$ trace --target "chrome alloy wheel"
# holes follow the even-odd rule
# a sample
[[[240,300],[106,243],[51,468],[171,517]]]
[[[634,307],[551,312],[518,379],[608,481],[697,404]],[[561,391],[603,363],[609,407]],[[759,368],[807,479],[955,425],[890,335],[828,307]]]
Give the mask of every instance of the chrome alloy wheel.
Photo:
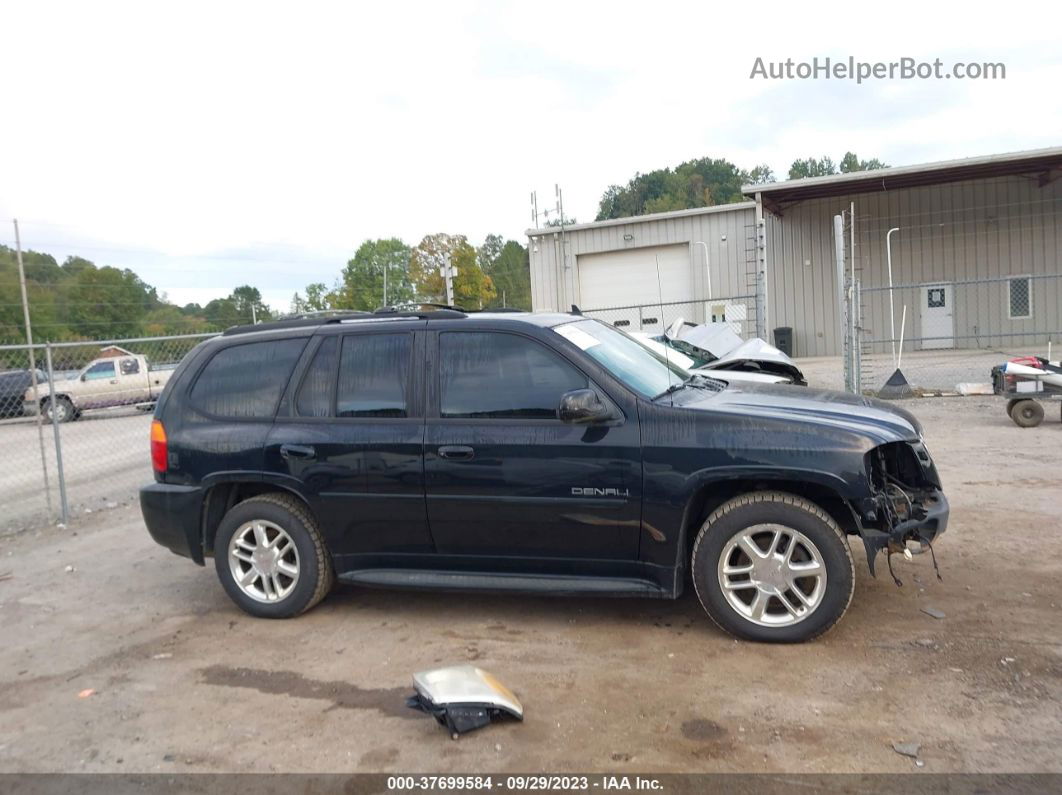
[[[822,602],[826,591],[827,575],[821,553],[809,538],[792,528],[777,524],[757,524],[741,530],[727,542],[718,561],[718,581],[729,605],[742,617],[760,626],[777,627],[795,624],[809,617]]]
[[[277,524],[264,520],[255,520],[242,524],[233,535],[229,545],[228,556],[229,567],[234,581],[246,595],[260,602],[277,602],[287,597],[296,586],[300,572],[298,552],[292,538]]]

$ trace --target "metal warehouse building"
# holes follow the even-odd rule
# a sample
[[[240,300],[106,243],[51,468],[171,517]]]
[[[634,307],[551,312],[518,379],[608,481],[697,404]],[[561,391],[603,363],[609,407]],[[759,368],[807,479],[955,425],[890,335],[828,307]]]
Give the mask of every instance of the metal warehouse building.
[[[726,320],[744,333],[765,336],[776,327],[791,327],[795,357],[842,354],[849,329],[860,347],[871,353],[892,350],[904,325],[904,351],[1011,348],[1059,339],[1062,322],[1062,155],[1061,147],[744,187],[748,202],[593,223],[528,230],[533,304],[536,310],[566,309],[571,305],[626,328],[656,333],[678,316],[693,320]],[[843,215],[841,230],[834,229],[837,215]],[[891,247],[892,290],[888,288]]]

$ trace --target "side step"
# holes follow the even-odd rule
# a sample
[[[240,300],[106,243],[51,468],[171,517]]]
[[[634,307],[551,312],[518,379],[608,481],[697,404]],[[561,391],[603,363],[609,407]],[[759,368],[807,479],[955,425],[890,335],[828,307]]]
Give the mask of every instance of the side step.
[[[459,591],[483,591],[508,592],[563,596],[572,595],[621,596],[666,598],[670,593],[649,580],[630,578],[513,573],[491,573],[382,568],[349,571],[338,575],[339,580],[345,583],[373,587]]]

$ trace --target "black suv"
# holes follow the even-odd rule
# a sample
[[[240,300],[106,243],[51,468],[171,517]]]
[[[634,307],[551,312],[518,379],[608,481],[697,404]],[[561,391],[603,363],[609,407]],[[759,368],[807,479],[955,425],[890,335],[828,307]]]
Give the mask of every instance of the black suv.
[[[158,543],[201,564],[211,555],[223,586],[238,606],[258,617],[290,617],[305,611],[326,595],[334,580],[371,586],[677,598],[690,579],[706,612],[723,629],[750,640],[799,641],[820,635],[841,618],[853,594],[854,570],[846,535],[862,538],[872,568],[877,551],[902,551],[909,540],[929,544],[945,529],[949,508],[914,416],[877,400],[801,387],[734,384],[681,370],[618,329],[575,314],[471,313],[443,309],[304,318],[233,329],[196,347],[182,362],[157,405],[151,439],[155,481],[140,491],[147,528]]]

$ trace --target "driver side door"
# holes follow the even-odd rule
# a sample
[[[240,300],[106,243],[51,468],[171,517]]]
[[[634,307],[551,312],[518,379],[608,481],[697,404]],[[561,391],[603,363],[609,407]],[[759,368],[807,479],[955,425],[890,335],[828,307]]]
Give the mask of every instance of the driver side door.
[[[593,562],[635,561],[638,556],[641,509],[641,455],[637,417],[617,412],[618,420],[594,425],[567,424],[556,417],[562,395],[575,389],[597,388],[571,360],[537,339],[512,331],[454,330],[438,331],[431,336],[433,370],[425,434],[425,467],[428,520],[437,553],[465,558],[461,565],[480,563],[495,570],[504,557],[506,567],[544,572],[571,571],[573,558],[581,561],[574,573],[593,573]]]
[[[85,408],[102,407],[111,405],[116,399],[121,389],[118,379],[114,359],[108,359],[95,362],[86,369],[81,377],[82,383],[80,405]]]

